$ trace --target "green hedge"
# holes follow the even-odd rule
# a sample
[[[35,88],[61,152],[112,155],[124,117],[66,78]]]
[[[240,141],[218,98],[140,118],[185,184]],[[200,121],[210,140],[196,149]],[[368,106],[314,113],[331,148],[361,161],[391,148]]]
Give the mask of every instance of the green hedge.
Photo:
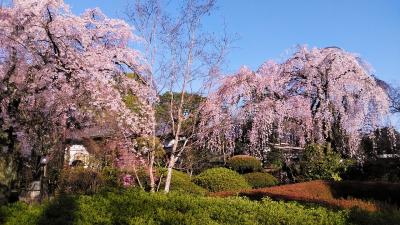
[[[278,180],[273,176],[271,174],[260,172],[255,172],[246,174],[243,175],[246,180],[252,187],[253,188],[260,188],[273,186],[279,184]]]
[[[357,211],[332,210],[317,206],[305,206],[294,203],[275,202],[267,198],[260,201],[253,201],[237,197],[225,198],[198,197],[177,193],[172,193],[167,195],[160,193],[151,194],[133,189],[119,192],[111,192],[89,196],[62,197],[40,205],[27,205],[22,202],[0,207],[0,224],[9,225],[47,225],[54,224],[67,225],[71,224],[81,225],[100,224],[104,225],[121,224],[202,224],[256,224],[316,224],[397,224],[400,219],[399,211],[388,213],[369,213]]]
[[[251,187],[242,176],[238,173],[232,170],[225,168],[211,168],[213,169],[208,169],[204,171],[194,178],[193,181],[200,186],[212,192],[225,191],[234,191],[251,188]]]
[[[191,177],[186,173],[174,170],[172,174],[171,185],[170,189],[171,191],[175,191],[187,193],[197,195],[205,195],[208,191],[205,189],[197,185],[191,181]],[[163,184],[159,189],[164,188],[164,182]]]
[[[260,171],[262,167],[261,166],[261,161],[254,157],[246,155],[236,155],[238,156],[234,156],[227,161],[227,167],[240,173],[246,173]]]
[[[191,177],[186,173],[180,171],[174,170],[172,174],[171,184],[170,189],[172,191],[184,192],[185,193],[197,195],[205,196],[208,192],[207,190],[193,183]],[[165,179],[167,175],[167,170],[164,168],[155,168],[156,186],[160,185],[159,186],[159,191],[163,190],[165,186]],[[144,189],[148,191],[150,190],[150,181],[149,176],[147,171],[141,169],[138,174]],[[162,179],[159,185],[160,179]]]

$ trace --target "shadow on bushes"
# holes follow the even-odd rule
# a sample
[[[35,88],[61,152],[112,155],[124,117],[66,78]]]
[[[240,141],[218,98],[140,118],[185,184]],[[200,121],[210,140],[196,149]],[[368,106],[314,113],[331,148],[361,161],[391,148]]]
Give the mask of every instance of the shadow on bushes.
[[[350,212],[349,215],[349,220],[352,221],[352,224],[358,224],[362,225],[366,224],[373,225],[380,225],[384,224],[389,225],[393,225],[400,224],[400,212],[399,210],[387,211],[381,211],[372,213],[362,210],[353,208]]]
[[[345,198],[343,199],[351,198],[370,199],[400,206],[400,183],[376,182],[349,181],[343,181],[341,182],[326,182],[329,186],[334,197],[337,198]]]
[[[379,210],[372,210],[368,209],[368,205],[366,205],[360,208],[357,206],[361,206],[365,203],[356,199],[351,200],[338,200],[338,203],[341,203],[343,201],[344,204],[331,204],[336,202],[331,202],[322,200],[314,199],[305,199],[302,201],[297,198],[290,198],[290,196],[284,195],[273,195],[269,194],[267,196],[274,200],[288,202],[295,201],[307,207],[308,206],[312,208],[316,206],[321,206],[329,208],[335,210],[340,210],[346,208],[349,210],[348,216],[348,220],[351,221],[351,224],[360,225],[366,225],[364,224],[373,225],[396,225],[400,224],[400,210],[390,205],[379,202],[368,202],[369,205],[370,203],[373,209],[375,207]],[[256,192],[248,193],[244,192],[238,194],[238,196],[245,197],[251,200],[259,201],[266,197],[266,194],[260,191],[261,192]],[[354,205],[351,207],[345,207],[347,201],[349,202],[348,206]]]
[[[365,162],[362,166],[358,165],[354,165],[348,168],[348,170],[344,175],[343,173],[343,178],[347,180],[366,181],[376,181],[387,182],[400,183],[400,158],[379,158],[377,159],[371,159]]]
[[[55,225],[53,224],[62,225],[71,225],[75,224],[76,220],[76,214],[78,209],[78,205],[75,198],[71,196],[61,196],[47,204],[45,207],[43,212],[39,219],[38,224],[41,225]]]

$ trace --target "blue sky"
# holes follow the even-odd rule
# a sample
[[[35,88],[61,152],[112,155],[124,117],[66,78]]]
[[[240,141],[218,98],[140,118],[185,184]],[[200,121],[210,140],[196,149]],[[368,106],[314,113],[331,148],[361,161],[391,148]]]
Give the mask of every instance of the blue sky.
[[[271,59],[279,61],[286,57],[288,52],[298,44],[306,44],[310,47],[317,47],[338,46],[348,51],[357,53],[372,65],[378,77],[390,83],[400,83],[400,1],[392,0],[310,0],[304,1],[290,0],[219,0],[218,5],[218,10],[209,18],[205,22],[205,27],[218,35],[224,20],[228,26],[229,32],[238,34],[240,39],[235,42],[235,46],[228,58],[228,64],[227,72],[234,72],[243,64],[255,69],[265,61]],[[66,0],[65,2],[71,6],[72,11],[79,14],[86,8],[100,7],[109,17],[122,17],[121,12],[125,10],[129,0]]]

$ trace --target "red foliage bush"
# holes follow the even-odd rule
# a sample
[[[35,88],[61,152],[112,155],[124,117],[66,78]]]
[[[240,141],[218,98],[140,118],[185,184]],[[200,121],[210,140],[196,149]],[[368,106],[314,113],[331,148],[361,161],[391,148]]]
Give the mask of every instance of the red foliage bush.
[[[254,199],[260,199],[267,196],[276,200],[295,201],[313,203],[334,207],[343,208],[352,208],[356,207],[368,211],[377,211],[384,207],[394,207],[389,205],[374,201],[369,201],[353,198],[344,199],[343,197],[356,197],[352,195],[340,195],[346,193],[356,193],[359,186],[363,185],[370,186],[371,190],[376,184],[361,182],[337,182],[315,181],[293,184],[250,190],[240,192],[238,196],[245,196]],[[237,193],[229,192],[221,192],[213,194],[213,196],[225,197],[237,195]],[[392,184],[393,186],[388,185],[387,190],[390,189],[399,184]],[[370,195],[366,196],[357,196],[358,197],[374,198]],[[349,189],[354,189],[351,191],[344,191]],[[380,192],[378,189],[374,192]],[[378,198],[374,200],[383,200]],[[390,195],[390,193],[386,193],[386,195]]]

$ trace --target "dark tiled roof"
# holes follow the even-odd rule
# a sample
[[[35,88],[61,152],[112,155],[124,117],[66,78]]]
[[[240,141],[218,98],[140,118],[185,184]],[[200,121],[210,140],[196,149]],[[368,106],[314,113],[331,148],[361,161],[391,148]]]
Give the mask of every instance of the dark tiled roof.
[[[66,138],[67,140],[80,141],[84,139],[85,138],[105,138],[113,136],[116,133],[114,129],[107,127],[91,127],[89,128],[72,130],[68,130],[66,134]]]

